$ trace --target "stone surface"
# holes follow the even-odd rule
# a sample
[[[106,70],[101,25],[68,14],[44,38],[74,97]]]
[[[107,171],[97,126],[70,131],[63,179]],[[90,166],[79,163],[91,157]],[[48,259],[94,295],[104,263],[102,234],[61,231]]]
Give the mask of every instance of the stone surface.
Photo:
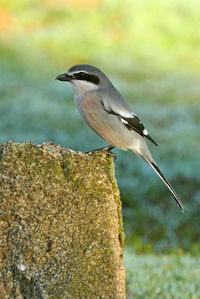
[[[125,298],[125,285],[124,270],[122,262],[123,244],[123,234],[119,193],[114,176],[114,166],[111,158],[104,153],[86,154],[72,151],[50,143],[39,145],[34,145],[30,143],[19,144],[14,142],[9,142],[2,145],[0,149],[1,158],[0,171],[0,298],[8,299],[17,298],[102,298]]]

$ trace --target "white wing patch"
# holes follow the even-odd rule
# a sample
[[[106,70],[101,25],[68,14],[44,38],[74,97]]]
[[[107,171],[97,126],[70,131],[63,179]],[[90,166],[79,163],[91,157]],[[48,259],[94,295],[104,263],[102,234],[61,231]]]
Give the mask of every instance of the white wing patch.
[[[128,111],[118,109],[116,113],[117,114],[121,116],[121,117],[128,118],[132,118],[133,117],[133,113]]]
[[[146,137],[147,136],[149,135],[148,131],[145,129],[144,128],[143,133]]]
[[[122,118],[120,116],[120,120],[123,122],[121,123],[128,124],[128,122]]]

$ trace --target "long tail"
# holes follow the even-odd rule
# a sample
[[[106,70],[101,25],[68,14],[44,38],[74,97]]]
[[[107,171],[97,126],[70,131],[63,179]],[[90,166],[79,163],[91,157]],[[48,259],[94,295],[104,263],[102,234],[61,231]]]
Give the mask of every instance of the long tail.
[[[146,158],[144,158],[146,162],[150,165],[161,179],[170,191],[180,208],[184,211],[185,209],[183,204],[173,188],[158,167],[154,162],[150,161]]]

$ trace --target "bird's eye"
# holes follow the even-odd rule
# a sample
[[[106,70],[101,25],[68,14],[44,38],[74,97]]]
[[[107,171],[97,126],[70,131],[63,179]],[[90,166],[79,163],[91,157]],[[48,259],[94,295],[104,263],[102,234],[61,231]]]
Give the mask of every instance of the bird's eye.
[[[80,79],[84,79],[86,75],[84,72],[80,72],[79,74],[78,72],[78,78]]]

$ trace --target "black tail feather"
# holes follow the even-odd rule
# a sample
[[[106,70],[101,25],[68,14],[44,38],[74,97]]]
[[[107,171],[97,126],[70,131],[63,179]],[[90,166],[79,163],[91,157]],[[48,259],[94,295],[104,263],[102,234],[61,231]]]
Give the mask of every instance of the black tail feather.
[[[184,206],[180,199],[173,188],[169,182],[165,177],[161,171],[155,163],[145,158],[146,161],[154,170],[165,184],[170,191],[177,203],[182,210],[185,210]]]

